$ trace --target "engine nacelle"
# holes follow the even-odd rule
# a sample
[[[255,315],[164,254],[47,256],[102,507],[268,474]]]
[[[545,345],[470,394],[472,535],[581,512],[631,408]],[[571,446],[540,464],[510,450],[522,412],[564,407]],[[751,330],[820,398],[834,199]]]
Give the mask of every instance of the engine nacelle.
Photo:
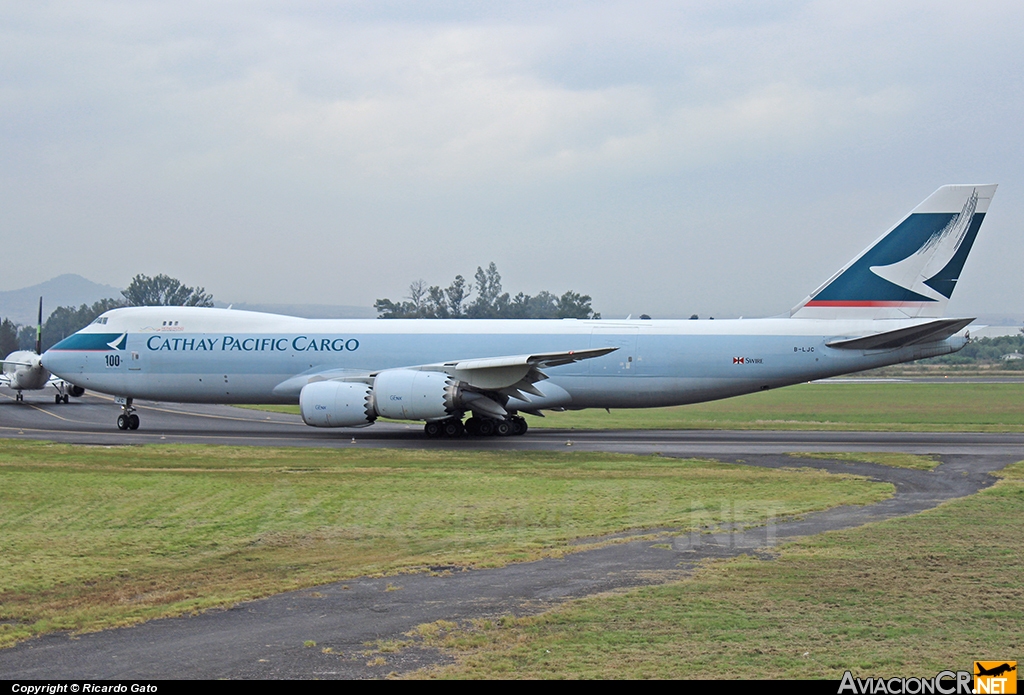
[[[321,381],[308,384],[301,389],[299,400],[302,418],[307,425],[318,427],[364,427],[372,424],[376,417],[371,402],[371,387],[364,383],[356,382]]]
[[[373,390],[375,410],[381,416],[395,419],[416,420],[428,420],[441,419],[449,416],[457,409],[459,385],[457,381],[444,372],[395,369],[380,372],[375,379]]]
[[[85,389],[82,387],[73,384],[69,386],[68,393],[73,397],[80,397],[85,394]]]

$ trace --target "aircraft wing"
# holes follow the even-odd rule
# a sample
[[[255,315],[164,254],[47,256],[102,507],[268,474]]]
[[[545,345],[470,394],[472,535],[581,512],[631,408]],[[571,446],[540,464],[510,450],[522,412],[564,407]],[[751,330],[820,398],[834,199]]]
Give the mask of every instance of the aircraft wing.
[[[445,372],[462,383],[463,388],[469,391],[495,393],[510,398],[529,399],[523,394],[530,394],[540,397],[545,395],[532,384],[548,378],[543,369],[553,367],[602,356],[614,351],[618,347],[602,347],[566,351],[456,360],[446,362],[404,367],[408,370]],[[343,369],[337,369],[298,375],[283,382],[274,389],[275,394],[298,393],[306,384],[322,381],[335,381],[373,383],[375,378],[381,371],[365,372]]]
[[[870,350],[883,350],[900,348],[922,343],[939,341],[953,335],[972,322],[973,318],[959,318],[955,319],[941,319],[914,326],[852,338],[837,339],[825,344],[829,347],[843,349]]]
[[[0,366],[5,365],[12,365],[26,367],[32,367],[37,366],[33,364],[28,362],[16,361],[8,359],[0,360]]]
[[[549,378],[542,372],[544,368],[553,367],[602,356],[613,352],[618,347],[604,347],[568,351],[460,360],[421,366],[415,369],[430,371],[444,371],[472,389],[483,391],[497,391],[509,397],[523,398],[523,392],[539,396],[544,395],[531,384]]]

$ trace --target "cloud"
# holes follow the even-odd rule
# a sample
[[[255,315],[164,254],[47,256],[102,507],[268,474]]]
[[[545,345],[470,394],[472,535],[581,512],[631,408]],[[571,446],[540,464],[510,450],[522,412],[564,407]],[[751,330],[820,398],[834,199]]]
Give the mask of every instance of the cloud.
[[[793,223],[794,210],[837,209],[888,219],[949,178],[1019,175],[1020,54],[1020,3],[991,2],[967,9],[955,3],[811,2],[749,3],[620,3],[466,5],[454,3],[97,3],[86,6],[38,3],[12,5],[0,34],[1,187],[6,228],[26,238],[43,238],[92,279],[121,285],[137,272],[170,272],[233,299],[369,303],[422,276],[437,284],[493,260],[528,290],[573,288],[618,301],[629,295],[666,307],[680,291],[693,297],[728,276],[714,309],[743,313],[753,294],[767,308],[785,309],[824,277],[784,280],[765,292],[750,290],[765,256],[796,266],[807,261],[818,222]],[[762,243],[740,247],[724,242],[734,227],[760,227]],[[383,254],[388,271],[356,265],[336,273],[337,260]],[[26,265],[4,276],[11,287],[37,282],[46,270]],[[851,234],[877,221],[842,216],[832,233]],[[877,235],[872,226],[854,252]],[[848,253],[840,243],[818,252]]]

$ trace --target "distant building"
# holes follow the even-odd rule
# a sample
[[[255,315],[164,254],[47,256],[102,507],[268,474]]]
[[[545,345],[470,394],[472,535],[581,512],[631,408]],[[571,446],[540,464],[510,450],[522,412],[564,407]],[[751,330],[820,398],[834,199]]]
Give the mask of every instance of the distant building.
[[[1016,351],[1011,353],[1005,354],[1000,358],[1004,361],[1011,361],[1020,360],[1024,359],[1024,355]]]

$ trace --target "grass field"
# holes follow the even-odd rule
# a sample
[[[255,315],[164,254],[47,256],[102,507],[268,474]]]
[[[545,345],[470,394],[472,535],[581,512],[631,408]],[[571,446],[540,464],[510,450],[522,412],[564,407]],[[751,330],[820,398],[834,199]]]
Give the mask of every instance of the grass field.
[[[801,384],[781,389],[701,404],[638,411],[620,410],[590,410],[549,414],[544,418],[530,418],[530,426],[588,429],[724,429],[922,431],[1024,431],[1024,384],[866,383],[824,383]]]
[[[893,452],[858,452],[848,453],[834,452],[830,453],[818,452],[793,452],[789,455],[796,457],[836,461],[861,462],[873,463],[895,467],[919,470],[933,470],[941,463],[935,456],[908,454]]]
[[[1024,383],[1018,383],[974,384],[970,383],[816,382],[707,403],[665,408],[634,410],[590,410],[548,414],[543,418],[527,416],[530,426],[575,429],[706,429],[928,431],[977,431],[1024,432]],[[298,406],[271,406],[266,408],[281,412],[298,413]]]
[[[456,666],[420,672],[413,677],[488,678],[825,678],[838,680],[848,668],[857,676],[931,676],[944,669],[969,670],[974,659],[1019,659],[1024,649],[1024,549],[1021,545],[1021,521],[1024,517],[1024,461],[1004,470],[1005,478],[994,487],[917,515],[809,538],[788,544],[770,562],[746,557],[705,565],[693,578],[668,585],[582,600],[536,617],[481,622],[464,627],[443,623],[420,626],[415,639],[443,648],[458,658]]]
[[[174,446],[70,446],[39,442],[7,441],[0,443],[0,646],[57,629],[90,630],[195,610],[358,575],[421,570],[430,565],[494,565],[568,552],[573,539],[662,526],[689,528],[693,508],[700,522],[715,522],[704,504],[728,500],[745,516],[717,520],[763,525],[768,514],[787,515],[844,504],[870,503],[891,495],[892,486],[810,470],[779,471],[701,461],[584,453],[509,452],[505,453]]]

